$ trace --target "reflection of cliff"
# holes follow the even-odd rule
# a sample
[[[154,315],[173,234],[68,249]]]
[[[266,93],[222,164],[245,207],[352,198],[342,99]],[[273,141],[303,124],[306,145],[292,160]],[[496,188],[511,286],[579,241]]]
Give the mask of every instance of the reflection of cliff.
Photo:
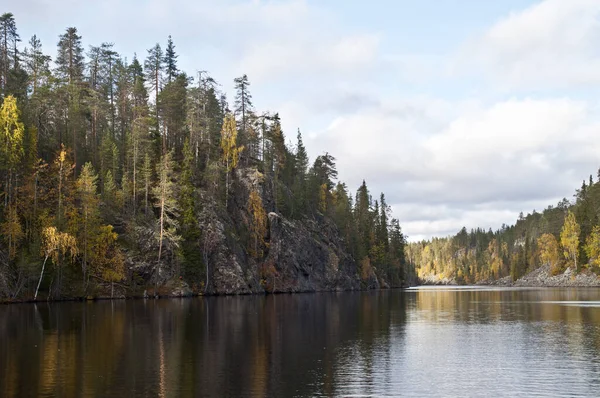
[[[374,364],[389,351],[393,334],[402,333],[406,316],[403,292],[386,291],[366,293],[336,293],[283,296],[197,298],[186,300],[119,301],[94,303],[70,303],[30,306],[8,306],[0,308],[0,390],[2,396],[142,396],[187,397],[210,396],[310,396],[320,393],[336,395],[346,376],[342,361],[352,361],[366,375],[375,378],[381,369]]]

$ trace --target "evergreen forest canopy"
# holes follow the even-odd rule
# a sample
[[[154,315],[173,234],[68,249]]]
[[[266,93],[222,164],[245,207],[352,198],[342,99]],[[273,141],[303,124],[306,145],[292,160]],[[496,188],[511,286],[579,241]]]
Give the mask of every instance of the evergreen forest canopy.
[[[433,280],[446,278],[467,284],[510,277],[513,281],[542,266],[549,266],[552,275],[557,275],[569,269],[574,273],[589,272],[600,274],[600,169],[595,183],[591,174],[588,182],[583,181],[581,188],[577,190],[572,204],[566,197],[555,206],[550,206],[540,213],[535,211],[525,216],[521,213],[515,225],[511,226],[504,225],[497,231],[478,229],[468,231],[464,227],[454,236],[412,243],[407,246],[407,260],[415,270],[419,278]]]
[[[141,59],[134,54],[131,62],[115,51],[112,42],[85,47],[76,27],[69,27],[59,36],[55,55],[51,57],[35,35],[25,45],[18,33],[14,15],[5,12],[0,20],[0,298],[83,297],[105,288],[159,285],[163,273],[183,279],[200,291],[210,291],[211,278],[207,253],[214,248],[215,228],[198,222],[198,215],[210,207],[225,222],[227,236],[243,244],[245,255],[260,266],[261,284],[269,291],[269,278],[276,282],[277,265],[261,263],[269,249],[268,216],[272,211],[290,220],[312,219],[322,223],[333,222],[356,263],[358,278],[364,281],[374,277],[399,286],[410,273],[404,262],[405,239],[397,219],[392,219],[383,193],[374,201],[364,181],[353,198],[345,184],[337,180],[335,158],[328,153],[317,156],[311,166],[299,130],[294,148],[287,146],[278,113],[256,111],[250,89],[250,81],[246,75],[234,79],[236,95],[231,105],[217,82],[204,71],[192,77],[178,68],[176,47],[170,36],[165,47],[153,45]],[[239,188],[250,174],[255,180],[248,192]],[[151,264],[152,273],[144,275],[135,264]],[[236,218],[230,215],[236,211],[244,216]]]

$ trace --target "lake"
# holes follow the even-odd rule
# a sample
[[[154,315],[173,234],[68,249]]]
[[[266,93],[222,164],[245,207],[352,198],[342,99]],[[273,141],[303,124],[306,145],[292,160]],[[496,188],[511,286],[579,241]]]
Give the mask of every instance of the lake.
[[[339,396],[598,396],[600,389],[600,289],[594,289],[424,288],[371,292],[193,298],[173,299],[0,305],[0,397],[130,397],[269,396],[278,397]]]

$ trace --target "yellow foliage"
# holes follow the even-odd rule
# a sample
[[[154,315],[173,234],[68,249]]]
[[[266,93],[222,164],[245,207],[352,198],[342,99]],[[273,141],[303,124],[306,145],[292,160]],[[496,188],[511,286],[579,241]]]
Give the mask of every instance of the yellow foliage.
[[[45,227],[42,232],[42,237],[41,256],[50,257],[56,265],[58,262],[58,258],[60,254],[66,255],[68,252],[72,258],[76,257],[78,253],[77,243],[75,237],[67,233],[59,232],[56,227]]]
[[[585,251],[588,256],[590,260],[591,265],[595,267],[600,267],[600,226],[596,225],[593,229],[591,233],[588,237],[586,241],[585,247]]]
[[[563,246],[564,254],[565,259],[574,261],[575,271],[577,268],[577,256],[579,244],[580,227],[576,220],[573,212],[569,211],[564,223],[563,228],[560,235],[561,241],[561,245]]]
[[[490,270],[493,277],[497,279],[501,276],[501,272],[504,267],[502,255],[500,251],[501,250],[496,239],[493,239],[488,246],[488,252],[490,259]],[[486,280],[490,276],[486,271]]]
[[[124,270],[124,261],[123,256],[117,245],[118,234],[114,232],[111,224],[100,227],[98,235],[94,244],[94,254],[92,259],[92,263],[96,270],[101,274],[103,279],[110,282],[117,282],[121,280],[125,277]]]
[[[220,145],[223,152],[223,159],[226,164],[226,170],[228,173],[237,167],[240,153],[244,150],[244,146],[237,147],[237,130],[235,118],[231,113],[225,116],[222,128]]]
[[[252,217],[250,228],[254,244],[250,251],[251,251],[252,255],[257,258],[262,256],[262,247],[264,243],[264,237],[266,233],[267,225],[267,220],[266,213],[264,209],[261,197],[256,190],[252,190],[249,195],[247,206],[248,210]]]
[[[549,264],[551,268],[551,273],[556,276],[561,270],[559,246],[557,241],[554,235],[546,233],[541,236],[537,241],[538,248],[539,252],[539,257],[542,264]]]
[[[0,109],[0,160],[5,169],[9,170],[16,167],[23,154],[23,147],[24,125],[19,120],[20,113],[17,106],[17,99],[10,95],[5,98],[2,106]]]

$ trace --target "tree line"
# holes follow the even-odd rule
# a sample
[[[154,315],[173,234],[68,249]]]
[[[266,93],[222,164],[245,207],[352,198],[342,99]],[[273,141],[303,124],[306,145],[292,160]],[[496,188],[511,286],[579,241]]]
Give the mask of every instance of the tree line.
[[[541,212],[534,211],[526,216],[521,213],[515,224],[510,226],[505,225],[495,231],[478,228],[468,231],[464,227],[454,236],[412,243],[407,246],[407,260],[415,269],[420,278],[434,277],[455,279],[462,283],[472,283],[483,281],[495,280],[506,277],[516,280],[540,266],[549,266],[552,274],[556,275],[570,269],[573,273],[584,272],[600,273],[600,170],[595,183],[592,175],[582,183],[581,188],[577,190],[572,201],[563,198],[556,206],[549,206]]]
[[[165,268],[197,287],[210,284],[206,253],[211,247],[210,229],[198,222],[198,216],[210,203],[221,215],[230,213],[242,202],[250,218],[235,222],[247,253],[260,262],[268,248],[268,213],[274,212],[293,220],[313,219],[334,222],[358,265],[363,280],[374,277],[399,285],[405,276],[404,237],[398,219],[393,219],[383,193],[374,201],[364,181],[354,198],[345,184],[337,179],[335,159],[329,152],[317,156],[311,164],[299,130],[294,145],[287,144],[277,112],[260,112],[255,109],[247,75],[234,79],[235,95],[231,105],[221,87],[205,70],[191,76],[178,68],[178,56],[173,39],[169,36],[164,47],[157,43],[141,59],[135,53],[130,61],[115,51],[113,42],[85,47],[76,27],[69,27],[59,36],[54,58],[46,53],[36,35],[23,45],[12,13],[0,15],[0,240],[0,295],[7,297],[36,297],[41,291],[47,298],[89,294],[99,287],[156,283]],[[254,170],[261,180],[260,189],[254,189],[243,197],[239,188],[240,170]],[[131,259],[151,261],[154,270],[150,281],[137,274]]]

